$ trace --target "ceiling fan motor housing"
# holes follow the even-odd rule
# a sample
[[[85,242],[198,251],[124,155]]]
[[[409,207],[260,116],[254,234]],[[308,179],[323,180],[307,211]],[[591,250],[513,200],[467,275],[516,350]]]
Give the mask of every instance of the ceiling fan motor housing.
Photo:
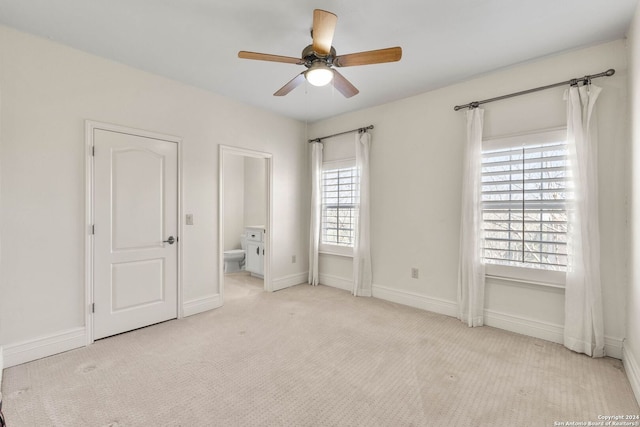
[[[308,45],[308,46],[304,48],[302,52],[301,57],[304,61],[304,65],[308,68],[310,68],[314,62],[318,62],[319,61],[330,67],[333,65],[333,62],[336,56],[336,51],[334,47],[331,47],[329,54],[325,55],[320,55],[315,52],[312,45]]]

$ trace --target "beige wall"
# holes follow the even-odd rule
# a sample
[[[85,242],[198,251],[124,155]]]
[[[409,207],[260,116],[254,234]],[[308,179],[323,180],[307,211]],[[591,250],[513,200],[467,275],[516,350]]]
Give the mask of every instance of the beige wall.
[[[183,246],[183,282],[185,303],[218,294],[218,150],[219,143],[273,154],[274,173],[273,275],[274,280],[304,274],[308,267],[302,254],[306,253],[307,217],[304,124],[233,101],[215,94],[144,72],[5,27],[0,27],[1,157],[2,161],[1,180],[0,245],[8,250],[2,252],[0,284],[0,343],[5,349],[5,361],[11,345],[84,326],[84,289],[85,190],[84,121],[90,119],[182,137],[183,212],[194,214],[195,226],[185,226],[180,241]],[[291,255],[298,255],[298,263],[291,264]]]
[[[223,177],[224,187],[224,250],[240,249],[241,245],[240,240],[240,236],[244,229],[245,193],[245,164],[244,157],[235,154],[225,153]]]
[[[266,226],[267,216],[267,198],[266,159],[246,156],[239,154],[225,153],[224,166],[224,250],[240,249],[241,245],[240,237],[246,227],[255,225]]]
[[[374,295],[451,315],[456,314],[457,270],[458,262],[462,149],[465,138],[464,111],[454,112],[453,106],[600,72],[612,67],[617,70],[615,76],[594,81],[605,89],[599,101],[600,148],[599,173],[602,240],[602,276],[605,312],[605,331],[610,354],[621,357],[625,328],[626,270],[626,177],[627,135],[626,128],[627,80],[625,42],[621,40],[542,59],[494,72],[472,80],[385,105],[339,116],[313,124],[309,129],[310,138],[373,124],[371,160],[372,244]],[[487,282],[486,303],[489,324],[557,341],[562,339],[562,325],[564,321],[564,290],[527,284],[495,282]],[[565,125],[563,87],[485,105],[485,138]],[[351,276],[349,259],[326,256],[321,261],[321,280],[338,286],[347,284]],[[411,279],[411,267],[419,267],[420,279]]]
[[[244,226],[250,226],[255,225],[264,226],[266,222],[267,216],[266,208],[267,204],[266,177],[266,160],[262,158],[244,157],[244,164]]]
[[[628,374],[637,399],[640,403],[640,6],[636,11],[628,38],[628,44],[627,48],[629,65],[630,123],[631,132],[629,161],[630,165],[629,214],[630,234],[631,238],[629,260],[629,285],[626,302],[626,324],[627,332],[625,344],[625,367]]]

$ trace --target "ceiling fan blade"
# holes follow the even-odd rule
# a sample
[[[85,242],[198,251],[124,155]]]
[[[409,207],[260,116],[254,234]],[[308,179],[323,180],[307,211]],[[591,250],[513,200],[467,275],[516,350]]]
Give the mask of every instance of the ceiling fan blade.
[[[291,57],[275,55],[244,51],[238,51],[238,57],[240,58],[247,59],[268,61],[285,63],[298,64],[303,64],[304,62],[302,59]]]
[[[364,65],[399,61],[402,56],[402,47],[393,47],[391,48],[381,49],[349,54],[337,56],[333,62],[333,66],[342,67]]]
[[[345,77],[340,74],[337,70],[333,69],[334,76],[332,82],[333,86],[347,98],[349,98],[359,93],[359,90],[348,81]]]
[[[274,94],[274,96],[282,96],[286,95],[302,83],[305,81],[304,72],[303,72],[299,74],[277,91]]]
[[[318,9],[315,9],[313,16],[313,26],[312,33],[313,41],[312,46],[316,54],[321,55],[326,55],[330,54],[335,29],[337,21],[337,16],[333,13]]]

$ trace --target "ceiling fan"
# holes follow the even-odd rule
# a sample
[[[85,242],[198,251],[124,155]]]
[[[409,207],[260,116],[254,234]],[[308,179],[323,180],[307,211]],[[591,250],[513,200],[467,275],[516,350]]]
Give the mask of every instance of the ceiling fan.
[[[244,51],[238,53],[238,58],[278,62],[304,65],[307,69],[295,77],[276,92],[273,96],[284,96],[302,83],[305,79],[314,86],[323,86],[330,83],[348,99],[360,92],[334,68],[399,61],[402,56],[402,47],[395,47],[342,55],[337,55],[335,48],[331,45],[338,17],[334,14],[317,8],[313,14],[313,26],[311,32],[312,44],[304,48],[300,58],[275,55]]]

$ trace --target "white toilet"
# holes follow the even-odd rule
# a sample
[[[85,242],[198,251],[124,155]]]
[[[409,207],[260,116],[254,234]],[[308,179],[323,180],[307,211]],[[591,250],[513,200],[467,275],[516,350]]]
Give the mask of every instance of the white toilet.
[[[224,273],[231,273],[240,271],[244,270],[245,258],[245,249],[246,237],[244,233],[240,236],[241,245],[242,249],[238,249],[228,250],[224,251]]]

